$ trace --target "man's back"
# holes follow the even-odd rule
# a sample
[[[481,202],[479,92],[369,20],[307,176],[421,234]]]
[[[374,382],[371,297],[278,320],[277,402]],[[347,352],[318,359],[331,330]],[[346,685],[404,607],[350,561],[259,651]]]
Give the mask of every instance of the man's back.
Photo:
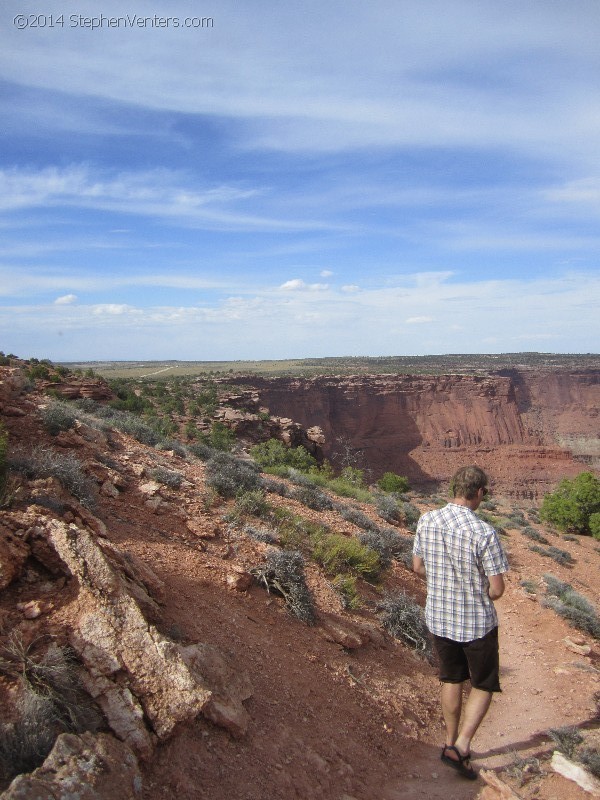
[[[434,634],[458,641],[470,641],[483,636],[497,625],[497,616],[489,594],[489,576],[504,573],[508,568],[506,557],[494,528],[482,521],[474,512],[462,505],[450,503],[443,508],[428,512],[420,518],[415,539],[414,553],[421,557],[425,563],[428,591],[426,610],[426,620],[428,627]]]

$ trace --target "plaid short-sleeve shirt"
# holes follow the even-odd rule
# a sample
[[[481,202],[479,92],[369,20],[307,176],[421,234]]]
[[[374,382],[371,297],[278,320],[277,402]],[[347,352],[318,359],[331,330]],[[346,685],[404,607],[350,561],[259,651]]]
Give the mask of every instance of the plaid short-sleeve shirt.
[[[427,595],[425,614],[427,626],[433,634],[461,642],[471,641],[482,637],[498,624],[495,608],[488,594],[490,576],[501,574],[508,570],[508,562],[496,531],[467,507],[450,503],[443,508],[425,513],[419,520],[412,553],[423,559],[426,571]]]

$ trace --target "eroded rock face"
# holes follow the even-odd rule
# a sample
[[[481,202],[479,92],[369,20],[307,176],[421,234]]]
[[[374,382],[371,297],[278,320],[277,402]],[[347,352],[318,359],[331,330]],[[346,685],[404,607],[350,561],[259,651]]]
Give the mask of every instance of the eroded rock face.
[[[58,520],[49,520],[45,529],[48,541],[79,585],[78,602],[82,610],[71,635],[71,643],[88,670],[82,679],[85,687],[103,710],[112,729],[143,759],[152,754],[155,739],[166,739],[180,722],[193,720],[201,711],[237,736],[244,733],[249,720],[241,702],[249,696],[247,686],[241,693],[232,679],[230,688],[219,683],[214,693],[209,682],[215,671],[200,670],[202,647],[193,659],[190,652],[164,636],[148,622],[130,592],[128,581],[112,565],[108,557],[87,530]],[[140,573],[138,565],[124,564],[109,547],[107,553],[114,562],[123,564],[124,571],[146,582],[151,592],[153,583],[149,572]],[[211,664],[218,659],[211,650]],[[226,672],[223,664],[219,673]]]
[[[29,548],[22,539],[17,536],[5,526],[0,523],[0,590],[4,589],[16,578],[20,575],[24,564],[30,553]]]
[[[15,367],[5,367],[0,370],[0,410],[5,411],[5,409],[11,405],[14,400],[20,397],[24,390],[27,382],[23,369]]]
[[[349,448],[360,464],[372,469],[375,478],[387,470],[406,475],[416,485],[449,478],[457,467],[474,461],[490,472],[497,485],[522,497],[534,496],[562,477],[581,471],[585,465],[599,463],[598,419],[600,404],[600,375],[594,369],[577,372],[536,372],[514,369],[486,375],[395,375],[301,378],[242,379],[251,382],[272,414],[289,416],[307,428],[317,425],[324,434],[324,456],[335,462],[340,450]]]
[[[102,379],[95,379],[84,382],[42,382],[42,389],[52,389],[54,393],[66,399],[71,400],[81,398],[87,398],[98,401],[110,400],[114,398],[114,394],[108,385]]]
[[[30,774],[18,776],[0,796],[4,800],[85,800],[135,800],[141,796],[142,781],[137,759],[129,747],[108,734],[92,734],[87,732],[80,735],[64,734],[59,736],[51,752],[42,766]]]

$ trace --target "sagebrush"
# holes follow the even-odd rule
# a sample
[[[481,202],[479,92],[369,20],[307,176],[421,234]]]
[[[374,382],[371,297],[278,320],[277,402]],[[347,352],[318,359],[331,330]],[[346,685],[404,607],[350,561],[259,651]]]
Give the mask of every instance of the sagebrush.
[[[273,591],[283,597],[290,612],[306,624],[313,625],[316,620],[316,615],[313,600],[306,583],[304,572],[304,561],[300,552],[287,550],[282,551],[273,549],[268,552],[264,564],[256,567],[250,571],[259,584],[263,585],[269,592]]]

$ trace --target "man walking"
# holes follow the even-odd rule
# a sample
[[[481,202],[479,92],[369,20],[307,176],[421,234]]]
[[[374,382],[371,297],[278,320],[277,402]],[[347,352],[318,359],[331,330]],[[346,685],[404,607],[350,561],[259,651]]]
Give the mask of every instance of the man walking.
[[[426,623],[433,636],[435,649],[439,659],[442,710],[446,728],[446,741],[440,759],[467,779],[475,779],[477,774],[470,763],[471,740],[489,709],[493,693],[501,691],[499,680],[498,621],[493,601],[501,597],[505,588],[503,575],[508,569],[508,563],[496,530],[474,514],[488,491],[488,480],[484,471],[474,465],[459,469],[451,481],[453,500],[444,507],[423,514],[419,521],[413,547],[413,570],[427,580]],[[462,716],[463,682],[471,681],[471,687]]]

